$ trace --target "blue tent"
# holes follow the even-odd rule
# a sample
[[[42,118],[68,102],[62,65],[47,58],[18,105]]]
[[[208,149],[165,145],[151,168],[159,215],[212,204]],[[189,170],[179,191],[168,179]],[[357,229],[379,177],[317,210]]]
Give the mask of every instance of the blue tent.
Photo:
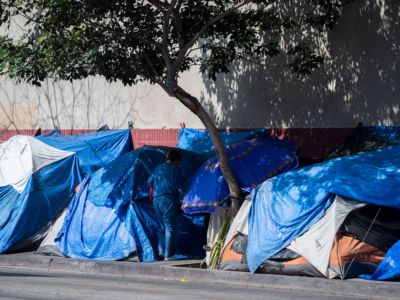
[[[67,151],[76,152],[81,168],[85,173],[90,174],[99,168],[104,166],[111,162],[118,157],[133,149],[132,144],[131,133],[129,129],[124,130],[120,130],[104,131],[85,134],[66,136],[59,135],[41,136],[35,137],[39,140],[55,148]]]
[[[308,230],[324,213],[331,204],[334,194],[368,203],[400,209],[400,194],[398,190],[400,183],[400,146],[393,146],[381,150],[352,156],[343,157],[289,172],[270,179],[253,191],[253,204],[249,219],[249,240],[247,255],[250,271],[255,272],[261,263],[284,248],[293,240]]]
[[[179,130],[178,137],[178,141],[176,147],[182,149],[193,151],[199,154],[207,154],[215,149],[214,147],[209,134],[207,130],[201,130],[188,128],[184,128]],[[240,132],[220,132],[219,134],[221,139],[225,146],[228,146],[236,143],[244,139],[252,138],[254,137],[263,136],[265,132],[265,129],[259,129],[257,130],[252,130]]]
[[[72,198],[74,189],[82,179],[82,175],[76,155],[71,152],[61,151],[48,146],[32,137],[16,136],[7,142],[0,145],[0,165],[1,169],[0,182],[0,254],[12,248],[15,250],[30,246],[34,242],[40,240],[49,222],[67,206]]]
[[[87,178],[74,198],[71,204],[63,226],[56,240],[56,244],[61,252],[70,257],[86,259],[109,260],[114,260],[127,257],[131,253],[136,252],[141,261],[150,262],[156,260],[157,238],[157,231],[161,229],[161,225],[149,200],[149,188],[147,180],[157,165],[165,161],[165,155],[169,147],[153,147],[145,146],[122,156],[107,166],[100,169]],[[187,257],[198,257],[205,256],[202,247],[205,242],[205,221],[204,216],[191,216],[181,215],[179,220],[180,228],[180,247],[177,254]],[[187,151],[182,151],[183,160],[180,165],[181,170],[185,178],[189,179],[196,169],[203,161],[198,155]]]

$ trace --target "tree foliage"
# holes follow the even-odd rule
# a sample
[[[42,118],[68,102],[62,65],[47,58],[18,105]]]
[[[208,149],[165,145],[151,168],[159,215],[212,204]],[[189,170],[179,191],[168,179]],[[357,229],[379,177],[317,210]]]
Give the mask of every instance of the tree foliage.
[[[196,0],[158,1],[100,0],[31,0],[27,1],[13,0],[1,0],[0,20],[2,24],[8,26],[15,17],[24,19],[26,32],[16,41],[12,36],[2,36],[0,42],[0,72],[14,78],[21,79],[36,84],[48,77],[69,80],[78,79],[92,75],[103,75],[110,81],[119,80],[126,84],[134,84],[145,79],[154,83],[159,79],[167,81],[168,69],[163,51],[168,51],[168,59],[175,63],[174,70],[175,76],[195,65],[200,65],[200,70],[215,80],[216,74],[229,72],[230,65],[238,59],[247,58],[258,61],[281,54],[287,54],[289,58],[288,66],[296,73],[307,74],[323,62],[322,57],[307,43],[306,36],[285,49],[280,45],[283,36],[290,36],[291,31],[324,30],[333,26],[340,13],[343,1],[304,0],[280,1],[228,1],[224,0],[210,1]]]

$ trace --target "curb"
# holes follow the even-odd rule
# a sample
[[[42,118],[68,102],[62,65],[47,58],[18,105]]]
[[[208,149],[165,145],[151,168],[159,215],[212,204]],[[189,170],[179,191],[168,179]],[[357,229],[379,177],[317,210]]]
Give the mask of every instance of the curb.
[[[400,282],[381,282],[356,279],[343,281],[320,278],[263,274],[256,274],[228,271],[216,271],[187,267],[200,262],[192,260],[167,262],[149,263],[126,262],[120,261],[99,261],[79,260],[59,257],[45,256],[25,253],[23,254],[0,255],[0,268],[13,268],[36,269],[49,272],[76,272],[89,274],[162,279],[189,282],[197,282],[256,288],[266,288],[290,291],[299,291],[329,295],[353,296],[365,298],[392,299],[399,299],[400,291]]]

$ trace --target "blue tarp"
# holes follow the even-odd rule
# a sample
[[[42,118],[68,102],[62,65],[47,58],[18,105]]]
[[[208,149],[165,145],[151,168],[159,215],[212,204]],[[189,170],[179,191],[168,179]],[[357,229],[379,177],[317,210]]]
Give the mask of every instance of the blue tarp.
[[[228,159],[228,163],[240,187],[244,191],[249,192],[259,184],[269,178],[297,167],[298,163],[297,156],[297,146],[293,143],[286,140],[280,140],[273,138],[253,138],[255,139],[244,140],[228,147],[226,154]],[[206,161],[197,171],[193,178],[190,186],[184,198],[183,208],[185,212],[189,213],[210,212],[215,212],[215,208],[223,203],[230,194],[228,186],[223,176],[216,155]]]
[[[310,228],[315,222],[319,220],[331,203],[334,194],[364,202],[379,205],[400,208],[400,194],[398,190],[400,183],[400,146],[393,146],[381,150],[357,155],[344,157],[288,172],[268,180],[253,191],[253,204],[249,219],[249,241],[247,254],[250,271],[255,272],[261,263],[284,248],[292,241]]]
[[[400,241],[396,242],[388,251],[385,256],[383,261],[379,265],[378,267],[372,275],[363,275],[359,277],[372,280],[387,280],[400,279]]]
[[[58,137],[62,136],[62,135],[59,129],[55,129],[53,130],[48,132],[40,135],[40,137]]]
[[[182,149],[193,151],[199,154],[206,154],[214,150],[214,147],[207,130],[201,130],[188,128],[184,128],[179,130],[178,137],[178,141],[176,147]],[[241,132],[220,132],[220,137],[225,146],[228,146],[236,143],[241,140],[258,136],[263,136],[266,129],[259,129],[257,130],[253,130]]]
[[[66,151],[76,152],[79,159],[79,163],[82,169],[86,174],[90,174],[99,168],[104,166],[111,162],[121,155],[126,153],[132,149],[132,144],[131,133],[129,129],[125,130],[120,130],[104,131],[92,133],[67,136],[58,135],[44,136],[38,136],[37,139],[53,147]]]
[[[71,204],[62,229],[56,239],[56,243],[61,252],[70,257],[86,259],[113,260],[124,258],[136,251],[141,261],[149,262],[156,260],[157,238],[157,233],[162,227],[149,200],[149,188],[147,180],[157,165],[165,161],[165,155],[169,147],[150,147],[146,146],[126,154],[107,166],[96,171],[84,183]],[[189,257],[203,257],[204,253],[202,247],[205,243],[206,230],[204,216],[192,216],[180,215],[179,223],[180,227],[180,249],[178,249],[178,255]],[[180,165],[181,172],[188,181],[196,169],[203,161],[198,155],[182,150],[183,159]]]
[[[77,158],[74,154],[68,157],[44,167],[38,171],[32,174],[24,190],[20,193],[10,186],[6,186],[0,187],[0,253],[3,253],[13,246],[30,238],[44,227],[58,214],[67,207],[72,197],[74,189],[80,182],[82,177]]]
[[[90,201],[87,201],[89,185],[89,178],[86,178],[70,205],[62,227],[56,239],[56,243],[61,252],[70,257],[75,258],[79,258],[107,260],[118,259],[126,257],[131,253],[136,251],[136,246],[133,236],[128,232],[131,227],[130,218],[119,219],[115,211],[111,208],[104,206],[97,206]],[[125,208],[131,210],[131,205]]]
[[[400,143],[400,127],[390,126],[370,126],[366,128],[371,132],[378,138],[387,142],[398,144]]]

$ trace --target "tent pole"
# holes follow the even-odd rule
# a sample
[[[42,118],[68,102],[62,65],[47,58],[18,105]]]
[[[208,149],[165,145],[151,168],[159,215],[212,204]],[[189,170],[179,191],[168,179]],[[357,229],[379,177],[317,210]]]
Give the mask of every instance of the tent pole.
[[[376,214],[368,229],[363,238],[361,242],[364,242],[370,231],[378,216],[381,210],[382,206],[380,206],[379,209]],[[342,279],[345,279],[350,269],[352,264],[353,264],[355,259],[359,252],[361,248],[362,247],[360,247],[353,256],[348,268],[347,269],[344,275],[344,278]]]

